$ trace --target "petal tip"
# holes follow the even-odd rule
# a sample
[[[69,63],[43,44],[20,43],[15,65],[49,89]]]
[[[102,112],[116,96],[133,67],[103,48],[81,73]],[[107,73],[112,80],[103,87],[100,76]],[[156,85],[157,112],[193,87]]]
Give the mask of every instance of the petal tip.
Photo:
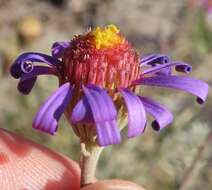
[[[19,67],[17,67],[19,66],[14,63],[15,64],[11,65],[10,69],[9,73],[10,71],[10,75],[16,79],[20,78],[22,72],[21,71]]]
[[[152,128],[156,131],[158,131],[162,129],[158,122],[155,120],[154,120],[151,125],[152,125]]]
[[[197,97],[196,99],[197,103],[201,105],[205,103],[205,102],[206,101],[201,98]]]

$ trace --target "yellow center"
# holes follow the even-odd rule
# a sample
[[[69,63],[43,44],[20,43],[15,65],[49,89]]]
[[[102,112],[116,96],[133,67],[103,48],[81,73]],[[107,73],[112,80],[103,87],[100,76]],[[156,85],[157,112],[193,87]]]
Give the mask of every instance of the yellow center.
[[[104,28],[102,28],[98,27],[94,29],[91,33],[92,34],[94,38],[94,42],[96,49],[105,48],[109,48],[122,43],[124,39],[120,36],[119,31],[119,29],[114,25],[109,25]]]

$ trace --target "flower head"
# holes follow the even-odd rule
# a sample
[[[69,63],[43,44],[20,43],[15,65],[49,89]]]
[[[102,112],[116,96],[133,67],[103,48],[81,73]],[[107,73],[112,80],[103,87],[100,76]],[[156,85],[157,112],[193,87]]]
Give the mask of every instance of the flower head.
[[[52,45],[52,56],[39,53],[29,52],[21,55],[17,58],[11,68],[11,75],[15,78],[19,78],[18,89],[22,94],[29,94],[35,83],[38,75],[54,75],[58,77],[59,81],[59,87],[44,103],[36,115],[33,122],[33,127],[42,131],[52,134],[56,132],[61,115],[64,113],[70,122],[75,133],[80,137],[81,141],[89,140],[96,142],[101,146],[120,143],[121,139],[119,121],[124,118],[128,118],[128,137],[134,137],[142,134],[147,126],[146,112],[152,115],[155,119],[152,124],[154,130],[159,130],[169,125],[173,119],[171,112],[164,106],[148,97],[141,96],[136,93],[136,89],[142,85],[155,86],[181,90],[185,91],[196,96],[198,103],[202,103],[206,100],[208,92],[208,86],[205,82],[182,75],[178,76],[172,73],[174,67],[176,71],[188,74],[191,70],[191,66],[185,63],[177,61],[172,61],[168,56],[160,54],[153,54],[140,58],[131,45],[123,36],[115,25],[110,25],[103,28],[98,27],[83,34],[76,36],[69,42],[57,42]],[[45,65],[35,64],[37,62],[45,63]]]
[[[138,79],[140,68],[139,63],[139,59],[136,53],[129,43],[123,38],[115,25],[110,25],[105,28],[98,27],[92,31],[87,32],[86,34],[77,36],[71,41],[71,45],[64,52],[61,58],[64,65],[62,69],[64,74],[61,80],[62,83],[69,82],[74,85],[81,88],[82,85],[86,85],[91,84],[104,88],[112,92],[120,87],[129,87],[133,80]]]

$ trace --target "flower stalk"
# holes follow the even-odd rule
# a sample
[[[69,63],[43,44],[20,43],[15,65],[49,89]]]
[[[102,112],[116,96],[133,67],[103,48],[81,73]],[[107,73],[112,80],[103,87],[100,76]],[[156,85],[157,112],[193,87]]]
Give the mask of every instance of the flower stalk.
[[[100,147],[95,144],[86,143],[81,143],[80,163],[81,173],[81,187],[85,186],[92,183],[96,181],[95,173],[98,161],[101,153],[103,149],[103,147]]]

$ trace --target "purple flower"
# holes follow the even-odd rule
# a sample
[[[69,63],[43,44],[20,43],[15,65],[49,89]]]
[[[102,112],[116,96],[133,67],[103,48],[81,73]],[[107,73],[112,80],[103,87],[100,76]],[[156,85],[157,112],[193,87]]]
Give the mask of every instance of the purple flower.
[[[204,9],[205,12],[209,14],[211,14],[212,12],[212,0],[187,0],[190,7],[191,6],[195,6],[199,8]]]
[[[212,0],[202,0],[202,3],[201,1],[203,8],[209,13],[207,14],[211,14],[212,12]]]
[[[77,36],[70,42],[57,42],[52,45],[52,56],[39,53],[30,52],[20,55],[15,61],[11,68],[11,75],[15,78],[20,79],[18,85],[18,90],[24,94],[29,94],[33,87],[38,75],[54,75],[58,77],[59,81],[59,88],[46,100],[37,113],[33,122],[33,128],[55,135],[58,125],[58,121],[64,112],[75,133],[80,137],[81,141],[90,140],[96,141],[101,146],[120,143],[121,141],[120,129],[117,122],[121,117],[128,117],[128,138],[134,137],[144,133],[147,123],[147,112],[155,119],[152,124],[153,129],[158,130],[162,129],[171,124],[173,117],[172,113],[164,106],[148,97],[141,96],[135,93],[138,88],[143,85],[150,86],[154,86],[181,90],[190,93],[197,97],[197,102],[201,104],[205,102],[208,92],[208,84],[202,81],[185,76],[192,71],[191,66],[185,63],[177,61],[172,61],[168,56],[160,54],[153,54],[140,58],[130,44],[122,35],[118,29],[113,24],[103,28],[97,28],[82,35]],[[178,72],[185,73],[182,75],[177,75],[173,74],[173,68]],[[44,63],[37,66],[36,62]]]

